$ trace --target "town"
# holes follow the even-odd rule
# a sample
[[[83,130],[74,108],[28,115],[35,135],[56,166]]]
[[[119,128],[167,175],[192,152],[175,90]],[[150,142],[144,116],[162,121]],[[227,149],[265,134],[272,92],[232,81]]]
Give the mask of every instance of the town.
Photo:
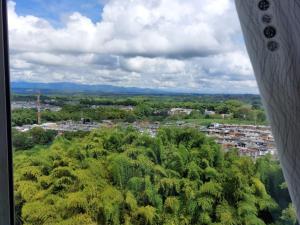
[[[256,159],[267,154],[271,154],[275,157],[277,156],[277,152],[274,140],[269,126],[242,125],[235,125],[221,124],[213,123],[208,128],[200,129],[204,132],[209,136],[214,138],[218,144],[222,146],[225,151],[229,150],[233,148],[237,148],[241,156],[249,156]]]
[[[27,132],[35,127],[39,127],[45,130],[53,130],[59,133],[67,132],[86,131],[92,131],[92,130],[110,127],[128,127],[130,126],[136,129],[141,133],[146,133],[153,137],[155,137],[160,127],[190,127],[195,128],[211,137],[215,139],[217,143],[221,145],[225,152],[233,148],[237,148],[240,156],[249,156],[255,159],[270,153],[275,158],[277,154],[275,143],[269,126],[249,125],[240,125],[228,124],[212,123],[207,126],[181,121],[175,121],[163,123],[159,122],[136,121],[132,123],[124,122],[120,122],[116,123],[111,120],[103,120],[100,122],[94,122],[83,118],[79,121],[73,121],[71,120],[55,122],[49,122],[38,124],[29,124],[13,127],[20,132]],[[189,115],[192,111],[191,109],[177,108],[173,108],[169,110],[168,114],[175,115],[177,112]],[[132,110],[132,107],[128,107],[123,110]],[[204,112],[207,116],[207,111]],[[215,112],[208,112],[211,114]]]
[[[195,181],[200,189],[206,184],[215,184],[216,179],[228,183],[224,187],[239,185],[237,189],[242,190],[244,186],[253,193],[257,176],[261,176],[267,188],[262,190],[276,190],[276,193],[287,193],[286,189],[282,189],[284,181],[278,159],[276,146],[262,106],[257,96],[188,96],[169,95],[165,96],[108,95],[87,96],[82,94],[74,95],[38,95],[29,96],[19,95],[14,97],[13,104],[20,107],[12,109],[12,141],[18,177],[29,179],[33,186],[29,188],[34,190],[36,183],[41,183],[40,190],[51,185],[49,190],[60,190],[61,186],[55,183],[57,171],[68,176],[78,176],[75,181],[89,179],[93,182],[100,180],[107,179],[107,183],[116,186],[115,190],[125,190],[124,194],[139,185],[139,181],[148,182],[150,190],[154,190],[151,179],[158,180],[157,186],[162,194],[172,192],[176,195],[176,188],[183,184],[181,192],[185,193],[184,188],[190,189]],[[53,164],[53,173],[48,177],[48,166]],[[42,180],[49,177],[54,179],[53,185]],[[46,175],[35,175],[40,173],[35,173],[41,169],[45,171]],[[215,187],[207,186],[209,194]],[[23,164],[25,158],[28,165],[25,170]],[[231,193],[233,188],[229,188],[225,193]],[[41,182],[37,182],[33,179],[37,176]],[[104,171],[103,176],[94,176]],[[87,171],[86,175],[79,177],[82,173]],[[92,188],[98,185],[92,182]],[[247,178],[246,183],[239,183]],[[16,190],[22,193],[23,188]]]

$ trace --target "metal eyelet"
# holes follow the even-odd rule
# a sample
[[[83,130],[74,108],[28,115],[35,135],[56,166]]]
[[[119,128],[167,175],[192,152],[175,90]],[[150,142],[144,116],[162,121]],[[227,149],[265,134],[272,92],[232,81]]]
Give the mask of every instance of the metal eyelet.
[[[270,39],[276,36],[276,32],[277,33],[275,28],[272,26],[267,26],[264,30],[264,34],[266,38]]]
[[[272,52],[273,52],[279,49],[279,43],[275,41],[269,41],[267,44],[267,48]]]
[[[271,23],[272,19],[272,16],[267,14],[262,16],[262,21],[264,24],[268,24]]]
[[[268,10],[270,6],[270,2],[267,0],[261,0],[260,2],[259,0],[258,6],[260,10],[264,11]]]

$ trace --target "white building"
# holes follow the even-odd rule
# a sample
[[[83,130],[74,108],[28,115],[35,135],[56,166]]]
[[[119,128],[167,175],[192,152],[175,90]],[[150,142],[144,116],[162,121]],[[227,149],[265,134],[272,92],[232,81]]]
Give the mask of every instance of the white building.
[[[173,108],[169,110],[168,113],[170,115],[181,115],[179,114],[190,115],[192,113],[193,109],[179,108]]]
[[[204,115],[215,115],[217,113],[214,111],[205,110]]]

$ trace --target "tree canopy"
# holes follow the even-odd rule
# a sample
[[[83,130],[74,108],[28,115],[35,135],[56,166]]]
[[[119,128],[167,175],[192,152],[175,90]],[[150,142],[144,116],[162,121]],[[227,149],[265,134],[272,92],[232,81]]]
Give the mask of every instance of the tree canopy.
[[[283,182],[280,167],[270,157],[261,159],[256,162],[249,157],[239,157],[235,150],[224,153],[220,146],[213,140],[194,129],[162,128],[156,137],[140,133],[132,128],[114,128],[94,131],[86,135],[63,136],[57,137],[50,146],[35,148],[31,150],[16,152],[14,162],[17,224],[32,225],[95,225],[99,224],[108,225],[161,225],[185,225],[192,224],[211,225],[253,225],[276,224],[296,224],[295,213],[285,189],[278,190]],[[272,176],[281,175],[272,183]],[[283,204],[279,203],[280,198],[287,199]]]

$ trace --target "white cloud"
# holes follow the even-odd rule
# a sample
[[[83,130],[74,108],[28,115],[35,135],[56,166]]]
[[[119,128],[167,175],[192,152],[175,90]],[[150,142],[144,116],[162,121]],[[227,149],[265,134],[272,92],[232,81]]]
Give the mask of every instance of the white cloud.
[[[233,51],[213,56],[210,56],[202,59],[202,69],[206,71],[209,75],[216,76],[230,76],[231,79],[243,79],[247,78],[252,79],[254,78],[253,75],[252,67],[249,59],[248,56],[245,51],[237,50],[238,51]]]
[[[138,73],[151,74],[173,74],[175,75],[181,73],[185,71],[185,64],[183,61],[175,59],[155,58],[136,57],[134,58],[123,59],[121,62],[121,67],[127,70],[128,71],[133,71]]]
[[[232,0],[132,0],[128,1],[120,0],[111,0],[106,2],[102,12],[101,21],[94,23],[88,18],[76,12],[63,19],[61,27],[55,27],[45,19],[36,17],[31,15],[23,16],[18,15],[15,10],[16,4],[10,0],[8,9],[11,52],[12,76],[13,80],[44,81],[69,81],[89,84],[94,83],[102,83],[129,86],[168,88],[209,92],[213,91],[211,81],[214,81],[223,87],[219,89],[228,92],[253,92],[257,91],[251,67],[244,48],[240,45],[240,29]]]

